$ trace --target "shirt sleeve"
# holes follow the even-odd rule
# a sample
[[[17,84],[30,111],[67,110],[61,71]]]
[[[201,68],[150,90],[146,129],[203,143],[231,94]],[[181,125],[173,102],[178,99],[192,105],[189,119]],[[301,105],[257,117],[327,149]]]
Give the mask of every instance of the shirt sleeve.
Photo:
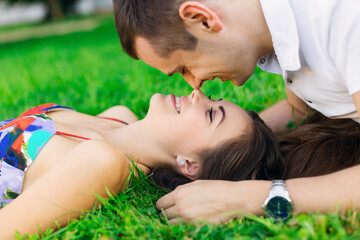
[[[329,38],[330,38],[329,51],[332,58],[336,66],[340,71],[341,76],[343,79],[350,95],[360,91],[360,13],[360,1],[356,0],[349,0],[347,1],[339,1],[335,11],[333,13]]]

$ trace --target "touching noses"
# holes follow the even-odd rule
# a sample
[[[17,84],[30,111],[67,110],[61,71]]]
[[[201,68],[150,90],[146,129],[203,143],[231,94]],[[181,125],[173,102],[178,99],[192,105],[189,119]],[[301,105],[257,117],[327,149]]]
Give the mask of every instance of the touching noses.
[[[204,81],[201,80],[195,77],[191,72],[188,72],[183,75],[184,78],[189,84],[193,89],[198,90],[200,89]]]
[[[196,104],[199,103],[199,102],[203,96],[204,97],[206,98],[204,94],[200,91],[202,90],[194,90],[191,94],[191,100],[192,104]]]

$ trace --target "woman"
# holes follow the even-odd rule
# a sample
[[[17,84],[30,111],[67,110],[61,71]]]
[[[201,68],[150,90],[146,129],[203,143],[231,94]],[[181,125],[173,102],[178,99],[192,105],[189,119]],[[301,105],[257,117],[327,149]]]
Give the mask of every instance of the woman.
[[[123,189],[129,174],[128,157],[135,161],[146,174],[154,170],[154,177],[159,184],[164,183],[172,188],[179,184],[196,179],[220,179],[236,181],[246,179],[268,179],[283,177],[283,166],[276,141],[270,129],[253,113],[248,113],[236,105],[226,101],[212,101],[199,91],[194,91],[191,95],[178,98],[172,95],[166,96],[157,93],[151,99],[148,114],[140,122],[131,111],[124,107],[113,107],[96,116],[86,115],[58,105],[52,104],[41,105],[24,113],[18,119],[6,120],[1,123],[0,147],[1,153],[0,202],[3,207],[0,211],[0,239],[11,238],[16,230],[22,234],[31,233],[51,227],[55,227],[54,220],[62,226],[71,219],[79,216],[84,209],[91,209],[95,202],[95,194],[107,197],[107,189],[116,194]],[[179,176],[184,177],[181,181],[176,180]]]
[[[247,150],[254,154],[253,149],[265,150],[270,146],[270,150],[267,154],[270,158],[266,160],[271,166],[275,166],[270,159],[274,159],[281,163],[284,162],[285,166],[285,172],[282,165],[280,169],[274,169],[268,168],[267,178],[271,179],[276,176],[285,179],[318,176],[331,173],[354,166],[360,163],[360,124],[350,119],[330,119],[318,112],[313,112],[301,125],[294,129],[278,134],[276,140],[279,145],[279,149],[280,153],[273,151],[271,146],[275,139],[270,138],[262,140],[263,137],[270,136],[272,134],[265,134],[267,127],[260,123],[253,131],[251,136],[260,143],[267,143],[266,147],[256,144],[252,141],[230,141],[228,145],[224,144],[220,146],[219,151],[212,149],[208,152],[209,156],[203,156],[203,159],[207,159],[207,166],[214,170],[212,174],[216,175],[218,172],[214,169],[220,169],[220,165],[225,164],[221,161],[217,161],[223,156],[230,158],[235,161],[242,159],[238,163],[243,171],[253,171],[254,167],[252,164],[257,164],[256,157],[246,154],[242,155],[248,157],[248,161],[240,158],[237,154],[241,152],[239,149]],[[153,178],[158,185],[170,189],[174,189],[178,185],[190,182],[185,176],[177,174],[169,169],[155,169],[153,172]],[[240,177],[239,180],[252,179],[266,179],[266,177],[255,176],[244,178]],[[231,164],[232,160],[226,159],[225,163]],[[254,117],[254,126],[257,122]],[[284,171],[284,175],[278,175]],[[243,176],[249,176],[249,174],[244,174]],[[236,173],[240,172],[237,168]],[[283,160],[280,160],[279,154]],[[202,179],[208,179],[207,176]]]

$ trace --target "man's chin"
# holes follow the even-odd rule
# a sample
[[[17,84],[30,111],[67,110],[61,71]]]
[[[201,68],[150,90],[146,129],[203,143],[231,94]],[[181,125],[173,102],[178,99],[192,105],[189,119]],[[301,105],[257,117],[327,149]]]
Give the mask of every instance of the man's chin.
[[[231,80],[232,83],[236,86],[243,86],[245,84],[246,80],[241,80],[235,79],[237,80]]]
[[[219,79],[223,82],[227,82],[230,81],[236,86],[241,86],[245,83],[243,81],[239,81],[238,79],[222,78]]]

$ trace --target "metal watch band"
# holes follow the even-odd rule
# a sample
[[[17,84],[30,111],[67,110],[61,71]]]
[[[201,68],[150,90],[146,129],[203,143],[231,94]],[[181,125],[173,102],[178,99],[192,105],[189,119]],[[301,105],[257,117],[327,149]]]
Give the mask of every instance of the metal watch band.
[[[284,220],[288,218],[291,214],[292,212],[292,204],[291,200],[289,196],[289,193],[286,188],[285,182],[282,180],[273,180],[272,183],[272,187],[267,198],[262,206],[264,209],[267,216],[275,220]],[[275,202],[274,202],[269,205],[268,204],[275,199]],[[282,205],[286,202],[287,202],[286,205]],[[282,198],[283,200],[280,199]]]
[[[283,190],[286,191],[287,191],[285,183],[285,181],[281,180],[273,180],[272,183],[272,189],[278,188]]]
[[[279,193],[285,197],[289,198],[289,194],[286,187],[285,182],[286,181],[280,180],[273,180],[272,183],[272,187],[270,191],[269,196],[271,196],[275,194],[279,194]]]

